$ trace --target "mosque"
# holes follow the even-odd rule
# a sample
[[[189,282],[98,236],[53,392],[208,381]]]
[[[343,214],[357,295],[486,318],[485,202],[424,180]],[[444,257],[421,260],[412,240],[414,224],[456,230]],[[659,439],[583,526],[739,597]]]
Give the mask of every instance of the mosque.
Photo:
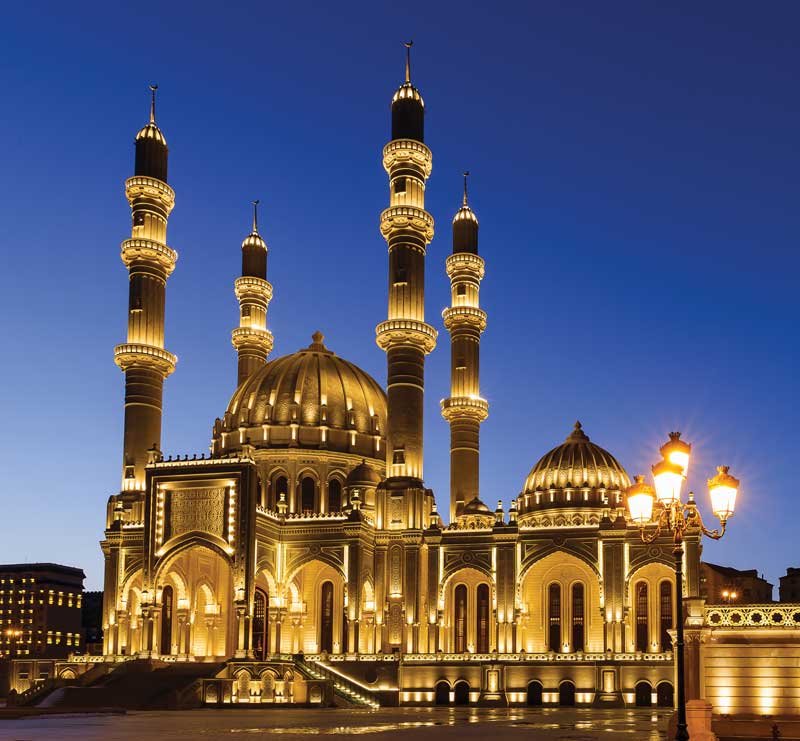
[[[129,274],[128,340],[114,349],[115,361],[126,376],[122,488],[109,499],[105,535],[104,660],[111,663],[135,659],[214,666],[203,685],[202,702],[404,704],[673,705],[674,666],[672,649],[676,588],[686,597],[699,596],[700,533],[686,535],[684,583],[675,587],[671,536],[644,544],[626,514],[626,491],[632,480],[615,457],[590,439],[580,423],[543,455],[503,502],[483,502],[479,488],[479,435],[490,408],[479,392],[480,340],[488,321],[478,298],[487,263],[479,253],[479,222],[465,191],[452,221],[452,253],[433,272],[444,271],[451,284],[451,304],[442,312],[451,352],[451,392],[440,409],[451,430],[449,524],[444,524],[433,491],[425,487],[423,467],[424,359],[437,345],[437,331],[424,314],[426,248],[435,233],[424,201],[433,154],[424,142],[425,106],[406,59],[405,79],[391,98],[391,137],[381,154],[388,181],[388,204],[378,220],[388,247],[388,313],[376,328],[376,342],[387,358],[386,386],[327,347],[320,333],[294,354],[270,359],[273,342],[267,319],[273,292],[267,269],[268,248],[256,225],[242,243],[242,270],[233,287],[241,310],[231,341],[238,355],[238,382],[225,412],[213,423],[211,454],[173,459],[161,454],[162,391],[178,360],[165,347],[165,294],[178,254],[167,244],[167,222],[176,197],[168,182],[168,146],[155,117],[155,91],[149,121],[135,137],[135,174],[124,183],[132,214],[132,235],[121,244],[121,256]]]

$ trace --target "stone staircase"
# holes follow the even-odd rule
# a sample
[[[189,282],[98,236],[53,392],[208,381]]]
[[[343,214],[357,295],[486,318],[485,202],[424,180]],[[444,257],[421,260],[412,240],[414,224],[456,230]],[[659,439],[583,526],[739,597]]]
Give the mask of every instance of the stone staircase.
[[[133,660],[125,663],[98,677],[91,684],[80,686],[70,685],[52,688],[54,692],[37,698],[36,705],[68,709],[110,707],[138,710],[171,709],[200,707],[200,687],[203,679],[216,676],[225,664],[191,662],[166,664],[162,662],[145,660]]]
[[[299,656],[295,658],[295,663],[301,673],[308,678],[319,680],[327,680],[331,682],[337,699],[344,702],[348,706],[363,707],[371,709],[378,709],[381,705],[375,693],[352,680],[330,666],[318,660]]]

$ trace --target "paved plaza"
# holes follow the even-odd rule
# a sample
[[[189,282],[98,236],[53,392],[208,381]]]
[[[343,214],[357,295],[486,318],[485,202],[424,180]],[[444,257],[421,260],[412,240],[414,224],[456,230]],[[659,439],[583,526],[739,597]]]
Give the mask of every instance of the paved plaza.
[[[383,708],[376,711],[341,709],[315,710],[239,710],[206,710],[171,712],[131,712],[125,715],[69,715],[0,721],[0,741],[138,741],[149,738],[159,741],[245,741],[271,734],[280,734],[287,739],[306,739],[310,736],[374,736],[377,740],[385,738],[419,741],[435,736],[444,739],[496,739],[517,738],[586,741],[623,739],[641,741],[660,741],[666,738],[665,731],[670,711],[658,710],[651,712],[639,710],[600,711],[588,709],[507,709]]]

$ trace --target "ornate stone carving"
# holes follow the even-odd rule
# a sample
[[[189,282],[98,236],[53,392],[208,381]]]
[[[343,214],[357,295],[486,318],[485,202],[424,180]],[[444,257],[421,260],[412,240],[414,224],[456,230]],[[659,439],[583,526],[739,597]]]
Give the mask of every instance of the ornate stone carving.
[[[170,538],[191,531],[207,532],[221,537],[225,536],[225,488],[179,489],[168,492],[168,524],[167,537]]]

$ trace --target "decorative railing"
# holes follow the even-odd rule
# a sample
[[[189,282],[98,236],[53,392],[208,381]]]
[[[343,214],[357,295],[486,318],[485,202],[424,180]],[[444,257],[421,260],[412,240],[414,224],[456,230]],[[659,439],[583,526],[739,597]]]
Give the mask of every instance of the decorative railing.
[[[733,606],[705,606],[704,611],[704,624],[708,627],[740,628],[744,627],[763,628],[784,628],[789,627],[800,628],[800,604],[776,603],[772,604],[760,604]]]
[[[352,704],[377,709],[381,706],[372,690],[318,660],[314,660],[309,657],[300,657],[296,660],[298,667],[305,673],[316,680],[326,680],[331,682],[335,692]]]
[[[521,653],[487,653],[483,654],[471,653],[407,653],[402,655],[402,662],[477,662],[481,661],[508,662],[584,662],[621,661],[625,662],[646,661],[672,661],[673,656],[672,652],[656,653],[583,653],[579,652],[571,653]]]

